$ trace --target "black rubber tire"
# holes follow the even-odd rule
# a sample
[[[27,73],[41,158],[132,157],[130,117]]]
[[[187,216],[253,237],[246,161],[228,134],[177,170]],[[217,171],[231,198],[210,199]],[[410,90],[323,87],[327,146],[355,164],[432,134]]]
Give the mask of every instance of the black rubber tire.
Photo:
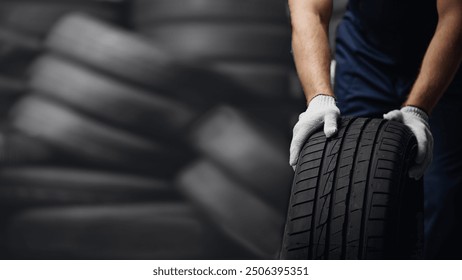
[[[270,127],[284,138],[286,147],[289,145],[292,138],[293,128],[295,124],[292,121],[293,116],[296,115],[298,121],[298,116],[297,112],[302,112],[306,110],[306,106],[304,102],[298,102],[291,100],[283,99],[276,102],[273,100],[268,100],[268,102],[246,103],[239,104],[235,106],[240,111],[248,117],[265,126]]]
[[[290,58],[290,28],[284,25],[270,24],[256,24],[220,22],[219,23],[195,22],[179,22],[160,25],[145,26],[139,30],[143,34],[150,38],[156,45],[168,51],[185,60],[220,61],[288,62]]]
[[[125,84],[90,69],[55,56],[43,56],[31,68],[30,88],[80,111],[113,125],[138,134],[156,139],[171,141],[179,136],[194,119],[197,113],[183,104],[177,102],[155,92]]]
[[[187,197],[200,208],[203,213],[218,227],[227,235],[234,240],[244,248],[253,253],[255,257],[265,259],[274,259],[277,255],[283,229],[284,220],[284,216],[257,196],[248,191],[246,186],[227,174],[213,163],[207,160],[199,160],[184,170],[179,176],[177,180],[177,184],[180,190]]]
[[[19,52],[21,55],[30,54],[28,53],[35,54],[42,50],[42,45],[40,40],[31,37],[24,34],[20,32],[16,32],[8,28],[2,27],[0,29],[0,37],[1,47],[0,52],[2,60],[6,57],[10,57],[15,55],[15,52]]]
[[[171,176],[185,163],[186,155],[177,149],[151,141],[103,124],[75,112],[54,102],[38,96],[32,95],[22,99],[11,111],[11,126],[25,134],[54,146],[76,158],[103,166],[117,167],[123,170],[142,170],[160,176]]]
[[[153,202],[163,202],[174,199],[179,200],[179,196],[169,182],[147,177],[82,169],[55,167],[36,167],[8,168],[3,167],[0,171],[0,179],[2,183],[0,189],[0,207],[18,208],[59,205],[106,204],[150,201]]]
[[[287,22],[286,3],[284,0],[248,0],[244,1],[226,0],[135,0],[133,3],[133,10],[132,17],[136,25],[142,25],[147,23],[171,21],[198,20],[215,20],[254,21]]]
[[[27,87],[26,82],[21,79],[7,77],[5,76],[0,76],[0,98],[1,100],[6,99],[8,100],[12,99],[16,99],[18,98],[26,91]]]
[[[214,62],[213,64],[216,70],[232,78],[240,84],[244,86],[262,100],[266,100],[273,99],[273,100],[288,99],[289,81],[289,66],[282,63],[255,63],[235,62],[237,63],[229,62]]]
[[[167,52],[162,50],[151,42],[136,34],[121,30],[102,22],[84,15],[69,15],[58,23],[55,28],[51,31],[46,43],[50,50],[68,57],[125,80],[158,90],[172,97],[176,97],[187,104],[193,104],[201,106],[212,103],[216,100],[227,100],[244,96],[251,98],[251,94],[236,82],[199,63],[190,64],[180,62]]]
[[[24,77],[27,69],[32,60],[42,51],[42,44],[39,40],[11,30],[6,28],[0,27],[0,73],[11,77],[15,76]]]
[[[298,162],[291,195],[281,254],[281,259],[397,259],[420,258],[423,226],[423,187],[408,177],[408,170],[415,156],[417,144],[412,132],[403,124],[381,119],[347,118],[342,120],[338,134],[327,141],[322,131],[313,134],[305,144]]]
[[[240,112],[230,107],[223,106],[215,109],[204,115],[192,128],[190,139],[192,145],[203,155],[220,166],[241,182],[258,197],[266,200],[282,213],[286,210],[290,188],[290,182],[294,172],[287,163],[288,155],[287,144],[283,136],[273,129],[251,119]]]
[[[16,131],[12,131],[8,129],[2,129],[0,132],[0,166],[20,166],[34,164],[64,164],[63,160],[67,162],[67,159],[47,145],[30,137]]]
[[[67,14],[74,12],[79,12],[91,15],[108,21],[117,22],[121,22],[121,15],[120,4],[98,1],[62,1],[58,0],[40,1],[30,1],[7,0],[0,3],[0,25],[7,27],[20,32],[39,38],[44,37],[51,28],[59,19]]]
[[[30,210],[12,217],[7,225],[7,237],[6,244],[13,257],[28,259],[207,259],[213,257],[213,252],[220,244],[215,243],[206,225],[198,216],[195,210],[187,204],[179,203],[162,203],[160,204],[146,204],[107,206],[65,207],[53,207],[48,209]]]
[[[27,89],[27,85],[23,80],[1,76],[0,77],[0,121],[5,118],[9,110],[18,99],[25,93]]]

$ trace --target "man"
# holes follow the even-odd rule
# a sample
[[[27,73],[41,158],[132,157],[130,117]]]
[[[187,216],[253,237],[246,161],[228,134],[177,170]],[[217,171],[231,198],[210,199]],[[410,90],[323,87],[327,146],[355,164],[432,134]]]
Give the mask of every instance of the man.
[[[290,150],[290,165],[296,165],[301,147],[312,132],[323,126],[327,138],[337,133],[337,120],[340,115],[379,117],[400,121],[407,125],[416,136],[418,144],[418,153],[414,164],[409,173],[412,178],[419,179],[424,175],[425,237],[424,253],[426,258],[461,258],[462,242],[458,212],[462,201],[462,96],[462,71],[458,71],[462,58],[462,0],[350,0],[347,11],[337,31],[335,58],[337,63],[334,91],[330,84],[330,54],[327,31],[332,9],[332,0],[289,0],[293,33],[292,47],[296,66],[308,103],[307,111],[302,113],[295,127]]]

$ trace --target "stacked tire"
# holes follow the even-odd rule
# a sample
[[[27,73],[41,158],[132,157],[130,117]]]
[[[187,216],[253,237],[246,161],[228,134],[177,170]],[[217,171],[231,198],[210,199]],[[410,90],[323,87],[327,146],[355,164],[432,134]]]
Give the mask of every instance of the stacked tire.
[[[285,98],[288,84],[288,73],[290,57],[290,31],[287,18],[285,1],[275,0],[266,1],[262,0],[241,1],[225,0],[210,0],[206,1],[196,0],[135,0],[133,10],[133,21],[134,27],[158,45],[170,51],[182,59],[208,63],[221,72],[241,82],[255,94],[264,99]]]
[[[55,23],[65,15],[75,12],[83,13],[112,22],[122,23],[124,20],[122,9],[123,5],[122,1],[104,0],[3,0],[0,6],[0,25],[14,31],[36,38],[42,38],[46,36]]]
[[[58,20],[67,14],[78,11],[119,24],[125,24],[122,14],[123,1],[95,0],[5,0],[0,2],[0,119],[0,123],[4,123],[8,111],[19,98],[26,93],[28,68],[32,62],[43,50],[43,39]]]
[[[229,238],[249,251],[257,258],[274,259],[277,255],[283,230],[284,216],[288,200],[290,183],[293,172],[286,162],[288,157],[286,140],[280,132],[261,123],[236,109],[229,107],[218,107],[203,116],[193,127],[190,137],[190,142],[202,157],[182,171],[177,180],[177,185],[187,198],[197,205],[205,216],[209,220],[222,230]]]
[[[289,89],[290,49],[290,32],[285,1],[271,0],[232,1],[228,0],[187,0],[135,0],[132,6],[132,21],[134,28],[157,46],[183,61],[187,61],[214,71],[239,84],[245,91],[231,93],[236,98],[230,99],[226,107],[216,102],[190,128],[189,143],[200,157],[177,176],[177,185],[186,197],[197,205],[207,219],[217,226],[224,234],[259,258],[275,258],[279,247],[287,201],[289,185],[292,175],[291,168],[287,165],[289,130],[289,117],[296,108],[290,102]]]
[[[30,68],[27,91],[10,112],[3,159],[8,162],[0,176],[6,183],[0,195],[6,201],[1,234],[6,242],[2,246],[9,256],[21,258],[272,258],[276,256],[283,225],[284,199],[277,198],[287,190],[291,175],[285,155],[287,137],[279,136],[275,126],[260,123],[238,110],[228,107],[217,107],[221,103],[235,104],[243,100],[262,100],[243,82],[205,63],[195,63],[163,48],[145,37],[83,14],[73,14],[59,20],[44,41],[44,51]],[[214,207],[205,207],[192,188],[205,179],[209,183],[204,187],[220,187],[211,194],[220,196],[229,192],[233,200],[210,198],[223,204],[220,214],[231,218],[224,224],[210,216]],[[264,219],[256,212],[243,221],[232,213],[234,204],[229,202],[242,200],[244,209],[251,209],[256,201],[260,213],[266,213]],[[271,170],[277,180],[254,180],[249,169]],[[193,167],[202,161],[210,162],[210,172],[200,177]],[[244,227],[249,222],[267,229],[271,234],[250,231]],[[242,137],[251,139],[250,146],[257,149],[252,155],[247,147],[238,144]],[[126,219],[140,221],[131,229],[125,224]],[[108,225],[93,233],[94,224]],[[222,127],[222,131],[213,139],[213,131]],[[259,187],[260,183],[268,184],[268,192]],[[142,250],[137,244],[143,242],[150,245]],[[17,141],[24,144],[26,150],[17,148]],[[233,152],[240,156],[228,162]],[[123,246],[119,246],[122,236],[126,238]],[[264,234],[269,237],[267,241],[260,239]],[[184,181],[188,174],[193,179]],[[121,230],[121,235],[112,232]]]

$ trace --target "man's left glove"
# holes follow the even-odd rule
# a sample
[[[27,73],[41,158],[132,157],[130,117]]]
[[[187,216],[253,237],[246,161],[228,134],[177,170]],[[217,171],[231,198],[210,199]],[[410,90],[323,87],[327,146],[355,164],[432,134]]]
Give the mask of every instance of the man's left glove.
[[[431,162],[433,157],[433,137],[430,130],[428,122],[428,115],[422,110],[413,106],[406,106],[399,110],[394,110],[384,115],[385,119],[398,121],[409,127],[416,137],[418,145],[418,150],[414,165],[409,169],[409,176],[417,180],[420,179]]]

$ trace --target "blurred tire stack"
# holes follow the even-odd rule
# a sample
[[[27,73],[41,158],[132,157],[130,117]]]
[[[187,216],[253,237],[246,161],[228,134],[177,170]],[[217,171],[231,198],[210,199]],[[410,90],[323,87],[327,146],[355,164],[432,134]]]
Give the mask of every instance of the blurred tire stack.
[[[162,55],[140,38],[84,15],[69,15],[58,22],[44,42],[46,51],[30,67],[29,91],[12,109],[9,116],[10,130],[27,137],[31,143],[41,143],[45,152],[30,167],[27,160],[20,166],[3,167],[2,197],[9,202],[5,231],[6,248],[14,258],[198,258],[226,257],[230,250],[215,255],[214,250],[226,247],[226,242],[221,240],[188,203],[173,189],[171,178],[188,157],[179,140],[175,148],[171,143],[172,135],[193,119],[193,113],[184,106],[145,88],[143,83],[163,84],[164,80],[133,75],[135,68],[125,69],[121,63],[130,62],[141,71],[157,58],[164,59]],[[111,38],[120,38],[121,44],[105,51],[104,44],[112,44]],[[176,71],[191,71],[184,67],[172,67]],[[98,47],[103,47],[104,53],[98,53]],[[162,67],[162,63],[154,62],[154,66]],[[60,164],[63,158],[68,159],[64,164]]]
[[[183,192],[202,209],[206,216],[221,228],[229,236],[262,258],[276,257],[280,242],[280,231],[285,211],[287,194],[292,174],[286,163],[290,112],[294,110],[289,96],[290,44],[290,32],[285,1],[267,0],[236,1],[232,0],[135,0],[133,11],[133,26],[157,45],[185,61],[208,66],[238,82],[246,88],[256,97],[255,101],[249,96],[245,96],[230,107],[218,107],[203,116],[192,129],[191,143],[202,157],[179,175],[178,184]]]
[[[282,0],[254,0],[244,1],[222,0],[134,0],[132,11],[133,27],[139,32],[152,40],[152,42],[181,58],[196,63],[206,63],[212,68],[219,72],[224,74],[237,81],[249,90],[252,96],[247,96],[239,100],[238,104],[239,108],[272,125],[279,124],[279,129],[288,130],[287,124],[294,106],[290,101],[287,91],[289,84],[289,72],[292,67],[290,49],[290,38],[291,34],[287,14],[287,1]],[[256,100],[251,99],[256,96]]]
[[[42,50],[42,40],[54,24],[63,16],[72,12],[79,11],[119,24],[124,24],[125,19],[122,16],[122,0],[5,0],[0,2],[0,101],[1,99],[0,117],[4,117],[9,108],[17,99],[19,95],[24,93],[26,70],[31,62]]]
[[[26,65],[28,73],[22,96],[9,113],[7,132],[1,138],[0,198],[3,202],[1,241],[5,258],[145,258],[150,259],[253,258],[276,258],[281,242],[285,215],[293,172],[287,163],[291,113],[298,110],[289,94],[290,52],[290,34],[285,0],[134,0],[124,4],[120,20],[114,20],[111,13],[98,13],[100,6],[112,7],[123,3],[103,3],[88,0],[68,1],[28,1],[23,4],[28,15],[45,8],[36,14],[40,24],[28,28],[14,18],[7,21],[10,28],[37,40],[42,51],[35,53]],[[74,14],[55,20],[56,11],[68,4],[75,7],[91,7],[90,15]],[[6,12],[18,11],[2,3]],[[87,12],[86,8],[69,9]],[[10,85],[12,95],[17,87]],[[124,12],[130,20],[122,20]]]

